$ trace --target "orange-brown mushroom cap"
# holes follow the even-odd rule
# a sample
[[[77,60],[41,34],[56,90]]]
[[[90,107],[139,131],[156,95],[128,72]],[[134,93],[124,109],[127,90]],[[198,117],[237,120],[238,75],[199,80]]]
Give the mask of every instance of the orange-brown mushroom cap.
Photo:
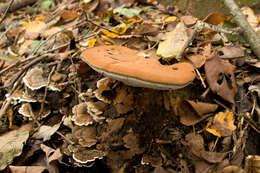
[[[83,61],[84,61],[96,71],[105,75],[106,76],[116,79],[125,83],[132,86],[143,87],[166,90],[169,89],[177,89],[182,88],[192,82],[195,77],[194,68],[192,64],[185,62],[181,62],[171,65],[162,65],[158,60],[150,58],[146,58],[138,55],[138,51],[121,46],[99,46],[85,50],[81,55]]]

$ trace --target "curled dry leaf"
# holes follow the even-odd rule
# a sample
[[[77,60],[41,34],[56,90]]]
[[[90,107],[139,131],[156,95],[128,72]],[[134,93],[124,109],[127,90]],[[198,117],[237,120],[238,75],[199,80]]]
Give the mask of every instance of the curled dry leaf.
[[[206,130],[210,133],[211,133],[216,136],[220,137],[225,136],[230,136],[232,133],[236,128],[237,127],[233,124],[234,118],[233,120],[234,114],[233,112],[219,112],[214,118],[213,125],[209,127],[206,128]]]
[[[180,115],[180,122],[187,126],[194,125],[199,122],[208,117],[210,113],[215,112],[218,107],[218,105],[214,104],[200,102],[196,102],[188,100],[181,100],[179,103],[177,108]]]
[[[235,103],[234,97],[237,92],[237,88],[234,74],[235,66],[234,66],[228,62],[223,60],[215,53],[213,53],[211,57],[207,60],[205,64],[205,68],[206,78],[211,90],[215,92],[225,100],[226,100],[232,103]]]

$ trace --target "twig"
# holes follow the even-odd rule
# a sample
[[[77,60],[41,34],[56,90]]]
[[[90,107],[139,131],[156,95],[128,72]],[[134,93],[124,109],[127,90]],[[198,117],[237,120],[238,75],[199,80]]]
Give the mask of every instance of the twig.
[[[6,17],[8,12],[14,1],[15,0],[11,0],[3,15],[1,21],[0,19],[0,24],[4,21]]]
[[[5,115],[6,111],[9,107],[11,103],[12,99],[7,99],[6,103],[5,101],[4,104],[3,103],[2,107],[0,111],[0,119]]]
[[[188,40],[187,40],[182,48],[176,57],[176,58],[179,62],[182,57],[185,50],[193,41],[195,37],[199,30],[199,28],[195,26],[195,27],[190,36]]]
[[[229,8],[230,12],[234,18],[234,20],[238,26],[242,29],[243,34],[249,43],[253,51],[258,58],[259,60],[260,58],[260,38],[258,34],[254,30],[248,22],[245,16],[240,10],[236,3],[235,4],[234,0],[222,0],[226,7]]]
[[[195,71],[201,82],[203,87],[206,88],[207,88],[207,87],[200,73],[196,67],[195,70]]]
[[[232,29],[228,29],[220,27],[215,26],[198,20],[195,25],[194,28],[194,29],[188,39],[185,43],[184,45],[176,57],[176,58],[179,62],[182,57],[185,50],[193,41],[198,32],[199,32],[203,29],[208,29],[213,31],[216,32],[224,33],[229,34],[237,34],[241,31],[240,30],[239,28]]]
[[[230,111],[230,108],[229,108],[217,100],[215,98],[214,100],[217,104],[221,106],[227,110]]]
[[[16,10],[31,4],[35,3],[37,0],[15,0],[13,4],[10,8],[9,11],[12,12]],[[9,3],[5,3],[4,5],[0,6],[0,13],[4,13],[5,12],[9,5]]]
[[[54,133],[57,133],[59,135],[69,143],[69,144],[73,145],[75,143],[72,141],[61,133],[62,132],[57,131]]]
[[[12,64],[0,71],[0,75],[1,75],[7,71],[14,67],[16,67],[22,63],[20,62],[22,61],[18,60],[16,62]]]
[[[44,106],[44,105],[46,98],[49,84],[50,84],[52,74],[54,73],[56,67],[54,66],[49,74],[48,79],[47,86],[46,84],[44,95],[43,100],[41,104],[40,113],[39,111],[39,115],[40,117],[43,112]]]
[[[13,85],[20,76],[32,66],[36,64],[42,60],[47,56],[49,55],[43,55],[35,59],[31,62],[24,66],[18,73],[11,81],[11,82],[2,88],[8,88],[12,86],[13,86]]]

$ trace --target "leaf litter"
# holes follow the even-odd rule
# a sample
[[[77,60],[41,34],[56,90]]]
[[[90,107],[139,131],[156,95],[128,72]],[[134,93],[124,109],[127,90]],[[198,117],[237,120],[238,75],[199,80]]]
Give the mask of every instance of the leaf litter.
[[[206,29],[197,32],[193,32],[199,19],[193,16],[186,15],[176,5],[172,10],[156,1],[96,1],[56,1],[44,0],[39,3],[19,9],[14,13],[8,13],[6,18],[0,26],[0,85],[0,116],[1,120],[0,139],[3,145],[0,152],[1,170],[7,172],[26,171],[33,172],[56,171],[83,172],[112,172],[116,173],[145,172],[163,173],[170,172],[220,172],[237,171],[250,173],[249,168],[256,172],[259,159],[259,122],[260,116],[259,93],[259,59],[252,53],[245,42],[232,42],[227,35]],[[137,67],[118,68],[119,64],[134,61],[129,54],[123,54],[124,50],[116,50],[118,54],[111,47],[107,46],[105,56],[110,58],[108,64],[97,70],[83,61],[82,52],[104,45],[113,45],[123,49],[127,48],[136,53],[137,59],[143,59],[134,66],[142,65],[143,74],[126,70]],[[172,67],[173,72],[182,71],[181,76],[187,75],[188,71],[175,64],[189,64],[192,68],[192,80],[184,85],[178,86],[179,90],[168,90],[163,87],[159,81],[167,81],[168,74],[155,74],[150,79],[144,76],[154,69],[145,70],[150,64],[157,64],[155,70]],[[203,21],[221,28],[231,18],[221,13],[210,13]],[[256,14],[247,6],[241,9],[247,15],[249,23],[258,32],[259,21]],[[130,79],[136,84],[141,81],[146,87],[127,86]],[[117,71],[108,71],[117,66]],[[29,122],[30,128],[23,129]],[[101,56],[100,62],[105,63]],[[97,60],[97,53],[93,57]],[[181,58],[174,59],[181,54]]]

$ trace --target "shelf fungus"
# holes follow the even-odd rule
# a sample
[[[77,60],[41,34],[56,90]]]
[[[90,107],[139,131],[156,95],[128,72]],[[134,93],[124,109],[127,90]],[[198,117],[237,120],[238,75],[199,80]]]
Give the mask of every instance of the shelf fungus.
[[[51,111],[48,105],[45,105],[42,111],[41,115],[39,115],[40,111],[40,107],[38,106],[35,107],[30,105],[30,103],[23,103],[19,109],[18,112],[25,117],[28,117],[29,119],[33,119],[32,115],[33,116],[37,116],[33,118],[37,118],[35,119],[40,120],[47,117],[49,114],[50,116]]]
[[[81,55],[83,61],[96,71],[103,74],[108,77],[121,81],[126,84],[131,86],[140,87],[144,87],[163,90],[172,90],[182,88],[186,86],[192,82],[195,77],[194,68],[192,64],[185,62],[180,62],[175,64],[169,65],[162,65],[158,60],[151,58],[144,57],[139,55],[137,50],[134,50],[126,47],[113,45],[115,46],[99,46],[85,50]]]
[[[44,73],[45,73],[41,68],[37,67],[34,68],[27,72],[27,74],[23,77],[23,81],[26,86],[30,89],[33,90],[37,90],[47,86],[49,87],[47,88],[53,91],[59,91],[63,90],[58,86],[54,86],[56,85],[54,83],[50,83],[48,86],[48,81],[47,77],[48,76],[44,77]]]
[[[96,128],[95,126],[79,127],[78,128],[77,126],[72,129],[72,132],[74,136],[77,140],[78,144],[82,147],[90,147],[94,146],[97,142],[97,135]]]
[[[81,148],[74,152],[72,156],[75,161],[82,164],[91,164],[92,167],[92,164],[90,163],[92,163],[97,159],[104,159],[102,158],[106,155],[105,154],[103,151],[95,149],[91,149]]]
[[[103,114],[103,110],[105,110],[106,105],[100,101],[96,102],[88,101],[89,102],[84,102],[74,106],[72,110],[73,114],[72,119],[76,125],[81,126],[87,126],[92,124],[95,122],[101,123],[105,118],[106,117],[100,116]]]

